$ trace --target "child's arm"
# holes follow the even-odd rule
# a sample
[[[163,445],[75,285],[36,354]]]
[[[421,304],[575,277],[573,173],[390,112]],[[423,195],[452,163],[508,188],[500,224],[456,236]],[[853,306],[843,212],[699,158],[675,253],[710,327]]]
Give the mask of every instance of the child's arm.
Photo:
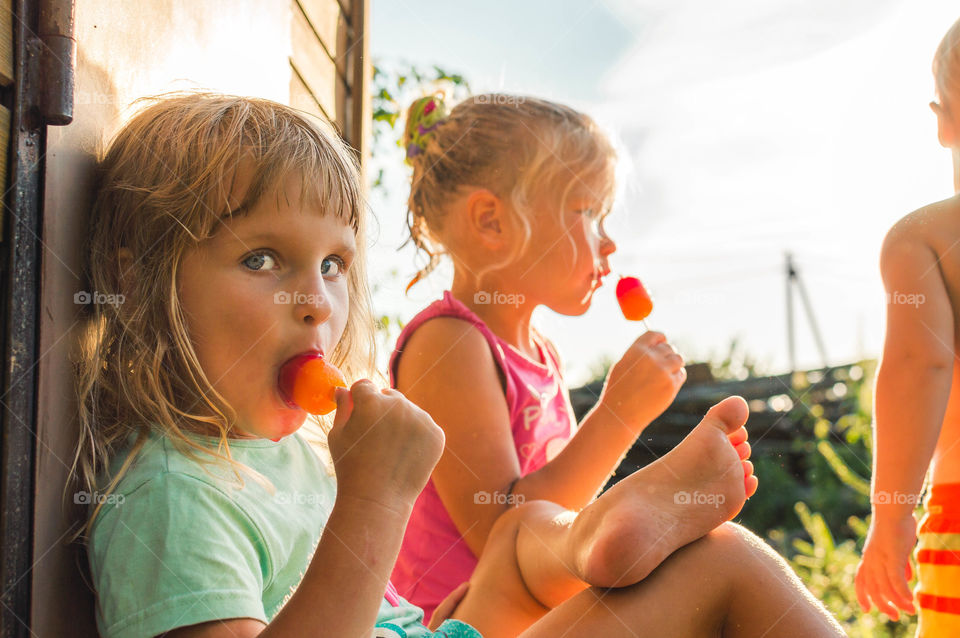
[[[872,498],[873,518],[856,579],[858,595],[862,608],[868,611],[871,599],[881,611],[894,618],[899,615],[896,607],[913,612],[912,596],[908,588],[910,552],[915,544],[916,524],[913,513],[923,480],[934,451],[946,409],[952,381],[954,332],[953,313],[935,251],[911,232],[913,218],[907,218],[892,229],[881,251],[881,270],[888,297],[886,338],[876,385],[874,455]]]
[[[682,359],[668,347],[663,336],[652,332],[640,337],[611,372],[599,406],[595,408],[563,451],[541,469],[521,478],[506,402],[497,367],[485,338],[468,323],[453,318],[437,318],[423,324],[410,338],[398,365],[397,386],[407,397],[430,413],[446,434],[446,451],[434,471],[433,479],[441,500],[473,552],[478,556],[495,521],[509,505],[492,498],[487,503],[480,492],[506,494],[512,484],[512,501],[546,499],[573,510],[583,508],[603,485],[639,432],[671,402],[684,378]]]
[[[379,391],[368,380],[355,383],[350,392],[338,390],[338,412],[328,440],[338,479],[336,501],[308,570],[291,598],[269,625],[240,618],[172,631],[168,636],[239,637],[298,637],[308,635],[363,637],[371,635],[390,574],[398,554],[405,527],[415,501],[443,448],[443,433],[424,412],[392,390]]]

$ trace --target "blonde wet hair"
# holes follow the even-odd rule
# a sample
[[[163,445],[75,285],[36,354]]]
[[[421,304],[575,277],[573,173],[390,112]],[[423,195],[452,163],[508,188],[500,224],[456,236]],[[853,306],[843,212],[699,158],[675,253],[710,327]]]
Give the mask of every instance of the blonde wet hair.
[[[958,19],[947,32],[938,47],[934,57],[933,66],[933,72],[935,79],[937,96],[941,103],[948,104],[960,101],[960,19]]]
[[[355,156],[327,125],[285,105],[263,99],[196,93],[152,97],[118,132],[98,161],[98,191],[90,216],[85,275],[92,291],[121,291],[120,248],[131,251],[136,274],[129,279],[129,298],[118,304],[88,305],[75,364],[81,436],[71,472],[89,492],[113,490],[154,429],[167,437],[177,449],[203,466],[229,466],[242,487],[242,472],[273,489],[263,476],[231,458],[228,435],[237,414],[203,371],[189,337],[177,289],[177,274],[184,254],[215,233],[221,219],[242,215],[294,173],[302,177],[301,196],[328,215],[335,215],[354,229],[358,254],[347,274],[350,313],[341,339],[328,358],[343,371],[349,382],[368,375],[375,367],[374,325],[365,268],[365,205]],[[133,434],[137,437],[125,461],[105,490],[97,481]],[[240,166],[248,183],[241,202],[229,201]],[[216,451],[189,437],[188,433],[216,434],[220,443]],[[105,500],[101,499],[81,533],[88,530]],[[315,431],[323,435],[326,423],[317,422]]]
[[[442,110],[442,95],[429,96],[416,101],[409,107],[403,144],[408,150],[408,162],[413,166],[407,216],[410,240],[428,259],[410,283],[408,289],[435,269],[448,249],[441,241],[447,202],[467,186],[485,188],[510,202],[521,230],[521,239],[502,263],[488,265],[475,277],[507,265],[522,253],[534,235],[530,206],[537,197],[552,191],[556,193],[557,211],[559,215],[571,190],[579,185],[593,188],[603,210],[597,214],[609,213],[615,189],[616,152],[611,142],[592,118],[568,106],[533,97],[494,93],[472,96],[460,102],[426,135],[416,135],[417,119],[423,117],[425,100],[435,100]]]

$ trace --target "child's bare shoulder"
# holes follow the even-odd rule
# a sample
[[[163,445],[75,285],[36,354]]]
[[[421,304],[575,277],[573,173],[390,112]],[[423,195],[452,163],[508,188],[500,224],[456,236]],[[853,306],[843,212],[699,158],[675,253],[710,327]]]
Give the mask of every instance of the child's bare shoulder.
[[[880,257],[881,276],[889,293],[901,293],[905,291],[923,295],[927,300],[944,293],[952,299],[960,299],[960,195],[928,205],[909,214],[896,223],[889,231],[884,241]],[[927,304],[932,310],[938,304]]]
[[[890,230],[885,237],[882,252],[882,260],[887,261],[905,257],[916,251],[932,251],[938,258],[942,257],[960,241],[960,195],[922,207],[901,218]]]
[[[399,360],[398,373],[399,377],[420,379],[429,374],[444,376],[461,367],[476,370],[479,365],[488,365],[493,369],[494,361],[489,345],[480,330],[468,321],[456,317],[438,316],[425,321],[410,334],[402,349],[403,355]]]

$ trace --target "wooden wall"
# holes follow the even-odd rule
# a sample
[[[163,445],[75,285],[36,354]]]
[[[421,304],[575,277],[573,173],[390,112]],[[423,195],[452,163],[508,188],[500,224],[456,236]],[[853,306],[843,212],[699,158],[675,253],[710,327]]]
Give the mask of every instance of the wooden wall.
[[[118,2],[114,0],[85,0],[76,3],[77,63],[74,120],[69,126],[48,128],[44,173],[43,251],[40,298],[38,376],[34,515],[31,634],[39,636],[94,636],[92,593],[84,582],[85,554],[63,541],[76,523],[75,514],[63,500],[64,486],[78,435],[69,351],[75,346],[79,312],[73,296],[88,285],[80,280],[85,219],[89,209],[95,151],[123,122],[135,97],[193,88],[271,98],[329,118],[361,156],[367,150],[369,71],[367,36],[368,0],[152,0],[148,2]],[[0,10],[0,88],[4,77],[3,38],[5,16]],[[0,7],[9,6],[12,0],[0,0]]]
[[[369,0],[292,0],[292,46],[290,58],[290,104],[335,123],[341,135],[360,153],[361,161],[367,148],[369,128],[369,85],[370,71],[368,38]]]

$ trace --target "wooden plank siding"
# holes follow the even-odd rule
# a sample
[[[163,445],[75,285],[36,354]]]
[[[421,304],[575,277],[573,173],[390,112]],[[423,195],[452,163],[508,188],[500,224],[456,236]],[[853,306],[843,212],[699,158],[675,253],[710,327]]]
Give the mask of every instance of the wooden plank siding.
[[[292,22],[292,43],[293,55],[290,59],[291,71],[291,101],[292,105],[339,124],[338,110],[336,102],[337,84],[346,84],[338,75],[333,61],[326,52],[310,26],[304,13],[295,6]],[[295,0],[294,5],[301,4]]]
[[[0,86],[7,87],[12,85],[14,80],[13,21],[13,0],[0,0]],[[8,172],[8,158],[11,133],[11,111],[0,103],[0,188],[1,200],[5,201],[8,188],[10,182]],[[0,241],[3,240],[5,206],[0,206]]]
[[[13,67],[14,63],[13,42],[13,29],[12,0],[4,0],[0,5],[0,86],[10,86],[13,82]]]
[[[365,120],[369,118],[369,61],[368,28],[369,0],[292,0],[292,36],[290,94],[290,104],[332,122],[343,137],[358,152],[362,165],[369,125]]]

